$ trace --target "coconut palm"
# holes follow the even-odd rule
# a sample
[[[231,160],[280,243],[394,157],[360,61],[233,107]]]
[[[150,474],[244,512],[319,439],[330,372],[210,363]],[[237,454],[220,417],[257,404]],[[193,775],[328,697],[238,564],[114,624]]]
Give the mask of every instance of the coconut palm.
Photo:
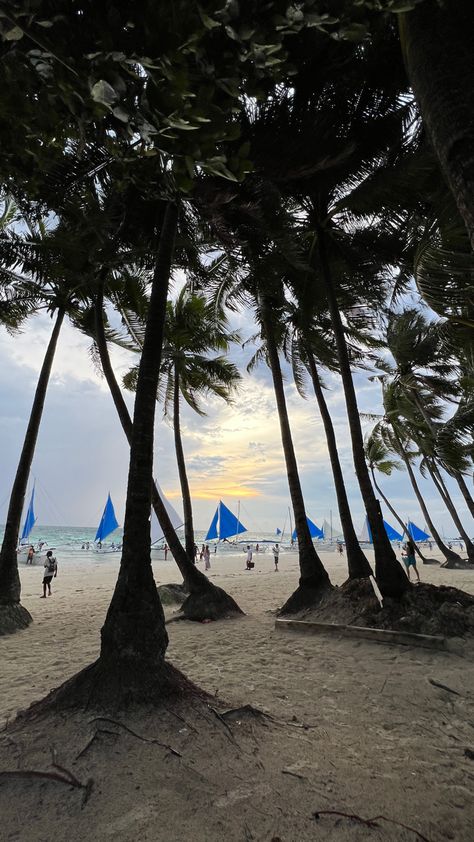
[[[182,443],[180,397],[199,415],[206,415],[202,407],[202,397],[213,395],[229,401],[240,380],[240,375],[235,365],[221,355],[228,351],[230,342],[238,341],[238,334],[229,332],[227,318],[222,310],[217,308],[202,295],[194,294],[185,286],[174,301],[168,301],[162,364],[160,377],[159,394],[163,395],[164,415],[172,417],[177,461],[183,502],[186,552],[189,558],[193,559],[195,546],[191,498]],[[137,369],[133,369],[122,379],[126,388],[133,390],[136,383]],[[142,330],[134,319],[134,335],[141,345]],[[213,352],[220,352],[219,356],[208,356]]]
[[[380,436],[373,432],[365,441],[366,457],[374,486],[387,507],[400,526],[403,534],[406,530],[406,525],[380,487],[376,480],[376,471],[390,477],[394,470],[400,470],[402,465],[399,461],[390,458],[390,453]],[[426,560],[415,541],[411,538],[413,544],[417,553],[425,564]]]
[[[442,401],[448,400],[454,402],[460,398],[459,369],[455,356],[447,350],[446,343],[442,341],[443,325],[436,322],[431,322],[419,311],[409,308],[400,313],[391,312],[388,317],[386,333],[387,345],[395,361],[395,367],[386,362],[380,366],[391,375],[420,414],[431,434],[431,438],[436,439],[437,431],[437,423],[442,417]],[[445,466],[455,479],[470,511],[474,516],[474,502],[463,476],[463,472],[472,473],[472,462],[462,453],[453,449],[451,462],[445,462]],[[427,411],[430,404],[431,412]]]
[[[287,301],[286,334],[283,345],[285,354],[291,363],[295,384],[301,396],[307,398],[304,374],[305,369],[309,373],[325,432],[337,499],[340,519],[346,550],[350,578],[357,578],[371,575],[371,568],[360,546],[353,523],[337,446],[334,428],[325,397],[323,379],[320,372],[322,368],[332,371],[337,371],[337,357],[327,312],[321,311],[317,315],[313,315],[316,305],[314,289],[309,296],[307,286],[299,291],[299,298],[297,302]]]

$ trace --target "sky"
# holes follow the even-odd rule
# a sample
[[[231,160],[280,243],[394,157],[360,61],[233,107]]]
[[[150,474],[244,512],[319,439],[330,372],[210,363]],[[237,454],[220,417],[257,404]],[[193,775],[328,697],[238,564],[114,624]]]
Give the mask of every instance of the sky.
[[[97,526],[110,490],[119,523],[123,524],[128,466],[128,448],[104,380],[95,369],[89,353],[89,342],[66,322],[62,328],[48,391],[32,469],[36,484],[36,512],[38,524],[66,526]],[[274,532],[285,525],[290,501],[270,371],[263,365],[249,375],[244,373],[240,390],[231,406],[215,397],[205,405],[207,417],[199,417],[184,404],[182,414],[182,433],[193,503],[195,529],[207,529],[220,498],[236,513],[240,505],[240,519],[251,532]],[[5,520],[9,498],[40,368],[53,325],[48,315],[40,314],[32,318],[21,335],[10,336],[0,327],[0,524]],[[287,370],[285,389],[301,482],[308,516],[319,526],[324,519],[339,521],[323,428],[314,398],[305,401],[298,395]],[[353,467],[342,389],[338,377],[327,377],[327,399],[334,424],[356,532],[361,531],[365,515]],[[177,511],[182,511],[172,432],[158,405],[155,430],[155,476]],[[379,476],[380,484],[403,519],[410,518],[423,528],[424,521],[403,470],[388,478]],[[421,487],[435,522],[448,539],[458,534],[432,484],[419,478]],[[379,386],[369,382],[367,373],[355,377],[360,412],[381,412]],[[118,380],[136,360],[133,355],[115,348],[111,355]],[[448,479],[449,487],[469,534],[473,534],[472,521],[456,485]],[[243,372],[254,350],[235,345],[230,356]],[[241,315],[239,327],[243,340],[255,332],[250,318]],[[126,401],[132,411],[134,396],[126,394]],[[396,526],[390,513],[384,511],[385,518]]]

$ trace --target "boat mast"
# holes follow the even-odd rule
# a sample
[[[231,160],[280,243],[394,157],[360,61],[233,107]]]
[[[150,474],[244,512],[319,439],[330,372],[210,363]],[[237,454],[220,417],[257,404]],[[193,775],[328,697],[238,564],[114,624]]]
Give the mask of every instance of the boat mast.
[[[293,544],[293,531],[291,515],[290,507],[288,507],[289,520],[290,524],[290,542],[292,546]]]

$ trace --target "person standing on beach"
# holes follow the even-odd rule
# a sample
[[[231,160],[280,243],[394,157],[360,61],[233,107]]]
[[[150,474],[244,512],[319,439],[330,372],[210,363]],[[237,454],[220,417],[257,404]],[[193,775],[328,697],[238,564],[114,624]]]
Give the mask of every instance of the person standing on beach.
[[[277,543],[276,542],[272,549],[273,554],[274,556],[275,572],[278,572],[279,553],[280,551],[279,544]]]
[[[26,564],[30,564],[31,565],[33,564],[34,552],[34,546],[30,545],[27,556]]]
[[[210,559],[210,552],[209,547],[210,546],[206,545],[204,551],[205,570],[209,570],[211,568]]]
[[[253,555],[252,550],[250,545],[247,545],[246,569],[246,570],[250,570],[252,569],[254,565],[252,561]]]
[[[407,576],[410,581],[410,567],[413,567],[417,578],[417,582],[420,583],[420,577],[416,565],[415,550],[413,542],[409,539],[404,546],[402,553],[402,558],[405,565]]]
[[[52,578],[57,576],[57,561],[50,549],[47,553],[45,562],[44,563],[43,590],[43,594],[41,598],[46,598],[46,592],[48,588],[48,595],[52,595],[51,584]]]

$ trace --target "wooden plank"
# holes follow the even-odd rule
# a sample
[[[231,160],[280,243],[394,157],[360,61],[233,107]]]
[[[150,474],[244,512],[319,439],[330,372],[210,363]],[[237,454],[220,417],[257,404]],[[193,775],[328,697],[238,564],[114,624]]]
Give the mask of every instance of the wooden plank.
[[[361,627],[343,624],[298,620],[278,619],[275,622],[275,629],[287,629],[300,632],[317,634],[322,633],[334,634],[354,639],[365,639],[388,644],[419,646],[433,649],[447,649],[447,641],[445,637],[429,635],[393,630],[365,627]]]

